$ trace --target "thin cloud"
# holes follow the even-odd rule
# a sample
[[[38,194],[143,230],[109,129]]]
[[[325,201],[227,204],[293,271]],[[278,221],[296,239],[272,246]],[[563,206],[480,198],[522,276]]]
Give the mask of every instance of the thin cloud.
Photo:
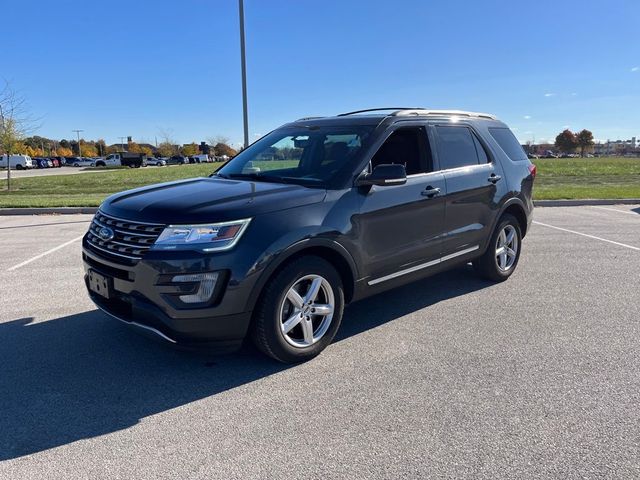
[[[634,66],[636,67],[632,67],[630,71],[632,72],[636,72],[640,70],[640,67],[638,66]]]
[[[572,91],[571,96],[578,96],[578,93],[574,92],[573,93]]]
[[[531,116],[529,115],[524,115],[524,117],[522,118],[529,120],[527,119],[531,119]]]
[[[544,96],[547,97],[552,97],[556,95],[555,93],[545,93]]]

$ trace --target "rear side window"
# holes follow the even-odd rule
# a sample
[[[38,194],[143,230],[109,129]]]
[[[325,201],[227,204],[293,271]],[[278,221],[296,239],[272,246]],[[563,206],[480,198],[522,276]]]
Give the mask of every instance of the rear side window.
[[[441,170],[480,164],[476,147],[476,141],[472,133],[469,128],[462,126],[436,126],[437,138],[437,150]],[[486,153],[482,163],[487,163]]]
[[[513,161],[527,160],[527,157],[523,149],[514,135],[508,128],[500,128],[495,127],[489,128],[489,132],[509,158]]]

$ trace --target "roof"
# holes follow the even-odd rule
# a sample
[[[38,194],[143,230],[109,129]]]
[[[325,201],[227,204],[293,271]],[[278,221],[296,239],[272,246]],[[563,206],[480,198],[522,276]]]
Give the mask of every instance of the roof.
[[[497,117],[493,114],[451,109],[453,110],[444,110],[409,107],[394,107],[390,108],[376,108],[353,111],[339,114],[335,116],[323,117],[305,117],[290,123],[296,124],[333,125],[340,124],[351,125],[355,124],[366,125],[375,125],[380,124],[383,120],[400,117],[461,117],[497,121]]]

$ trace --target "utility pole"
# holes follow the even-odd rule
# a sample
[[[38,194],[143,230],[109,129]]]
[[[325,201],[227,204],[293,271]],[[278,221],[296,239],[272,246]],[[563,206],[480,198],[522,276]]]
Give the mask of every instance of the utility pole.
[[[78,155],[80,159],[82,159],[81,150],[80,140],[80,136],[79,134],[85,130],[81,130],[77,129],[76,130],[72,130],[72,131],[77,133],[78,146],[78,150],[79,154]]]
[[[248,147],[249,143],[248,122],[247,92],[246,77],[246,65],[245,42],[244,15],[244,0],[239,0],[239,9],[240,31],[241,61],[242,83],[243,109],[244,142],[244,148]]]
[[[119,136],[121,137],[117,137],[121,140],[121,151],[124,152],[124,139],[127,137],[123,136]]]

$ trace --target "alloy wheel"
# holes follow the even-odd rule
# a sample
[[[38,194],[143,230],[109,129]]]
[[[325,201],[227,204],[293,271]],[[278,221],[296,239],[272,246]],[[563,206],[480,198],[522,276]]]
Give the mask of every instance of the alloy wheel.
[[[516,229],[513,225],[506,225],[497,237],[495,256],[498,268],[502,271],[505,272],[511,269],[516,262],[518,250],[518,237]]]
[[[329,282],[320,275],[310,274],[302,277],[295,281],[288,290],[279,308],[279,319],[281,332],[285,340],[294,347],[303,348],[311,346],[321,340],[328,330],[332,320],[335,308],[335,299],[333,290]]]

